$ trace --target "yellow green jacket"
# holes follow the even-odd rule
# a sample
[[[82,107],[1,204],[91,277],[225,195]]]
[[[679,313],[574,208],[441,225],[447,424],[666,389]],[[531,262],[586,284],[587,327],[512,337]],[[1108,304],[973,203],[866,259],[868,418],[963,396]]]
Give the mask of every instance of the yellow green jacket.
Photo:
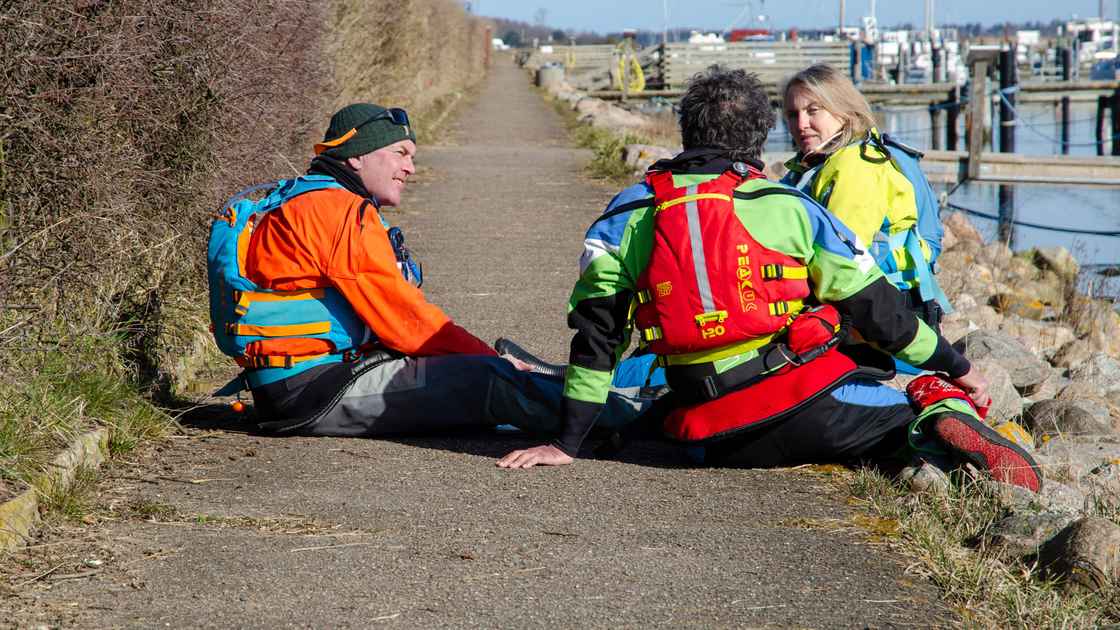
[[[895,166],[890,157],[877,143],[868,142],[864,138],[853,142],[823,158],[823,162],[802,163],[803,156],[799,154],[784,164],[790,170],[781,182],[803,190],[845,223],[855,234],[861,247],[870,249],[876,240],[883,241],[894,235],[903,235],[917,223],[918,211],[914,187],[904,174]],[[891,247],[897,269],[905,271],[915,267],[904,246]],[[927,262],[932,258],[930,247],[923,241],[920,246]],[[906,283],[912,287],[918,285],[917,278],[909,278]],[[868,135],[878,137],[878,131],[872,128]]]

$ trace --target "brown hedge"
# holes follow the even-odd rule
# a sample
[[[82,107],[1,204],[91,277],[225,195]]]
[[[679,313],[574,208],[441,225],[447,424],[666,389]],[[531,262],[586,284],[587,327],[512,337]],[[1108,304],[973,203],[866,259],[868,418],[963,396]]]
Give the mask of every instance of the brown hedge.
[[[334,75],[339,90],[333,104],[340,106],[350,102],[368,100],[400,106],[418,112],[422,127],[424,114],[435,115],[440,101],[459,92],[482,77],[485,71],[486,51],[489,45],[489,28],[480,20],[467,18],[459,2],[452,0],[419,0],[373,1],[349,0],[334,3],[331,15],[331,36],[326,43],[328,54],[334,65]]]
[[[30,350],[55,351],[90,335],[116,334],[140,363],[152,363],[174,317],[199,312],[207,301],[202,268],[208,217],[226,197],[243,185],[303,172],[312,141],[322,132],[328,113],[345,101],[372,100],[411,107],[419,114],[433,110],[442,98],[481,77],[486,32],[452,0],[337,0],[327,3],[304,0],[82,0],[62,3],[19,0],[0,4],[0,302],[0,377]]]

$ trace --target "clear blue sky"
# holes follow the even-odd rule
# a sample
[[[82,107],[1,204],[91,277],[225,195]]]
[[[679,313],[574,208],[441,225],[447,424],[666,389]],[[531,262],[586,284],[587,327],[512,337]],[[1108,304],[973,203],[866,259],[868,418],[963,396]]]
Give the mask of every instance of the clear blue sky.
[[[479,14],[514,19],[533,23],[539,9],[547,11],[545,24],[554,28],[614,32],[629,28],[661,30],[663,22],[662,0],[471,0]],[[1098,0],[934,0],[936,22],[952,23],[977,22],[989,24],[1013,21],[1064,19],[1093,16],[1098,13]],[[761,7],[772,18],[774,28],[783,29],[794,26],[805,28],[834,26],[838,21],[839,0],[753,0],[754,14]],[[725,29],[743,10],[743,0],[668,0],[670,26]],[[920,26],[924,20],[924,0],[877,0],[879,24],[886,26],[907,22]],[[854,25],[859,17],[867,13],[871,3],[867,0],[846,0],[846,22]],[[1118,0],[1105,0],[1105,17],[1114,18],[1117,14]]]

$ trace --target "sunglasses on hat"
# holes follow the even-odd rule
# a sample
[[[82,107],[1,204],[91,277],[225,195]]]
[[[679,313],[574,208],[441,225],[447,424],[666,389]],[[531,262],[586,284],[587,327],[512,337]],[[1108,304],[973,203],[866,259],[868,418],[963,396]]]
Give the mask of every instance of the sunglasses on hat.
[[[317,155],[333,147],[341,145],[355,135],[362,126],[378,120],[389,119],[393,124],[406,127],[406,134],[410,123],[407,112],[401,108],[390,108],[368,118],[352,128],[341,136],[333,140],[315,144],[314,147],[315,154]]]
[[[364,125],[374,121],[388,118],[395,124],[401,126],[409,126],[410,124],[407,112],[401,108],[389,108],[382,112],[371,117],[354,128],[357,129]]]

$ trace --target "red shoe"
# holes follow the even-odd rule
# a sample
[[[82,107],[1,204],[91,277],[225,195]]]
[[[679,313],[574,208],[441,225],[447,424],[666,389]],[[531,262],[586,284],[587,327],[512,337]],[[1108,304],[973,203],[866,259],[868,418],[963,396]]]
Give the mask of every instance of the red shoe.
[[[995,480],[1025,488],[1037,494],[1042,488],[1042,478],[1035,461],[1025,450],[982,423],[963,414],[949,412],[933,417],[933,423],[935,433],[949,449],[982,470],[987,471]]]

